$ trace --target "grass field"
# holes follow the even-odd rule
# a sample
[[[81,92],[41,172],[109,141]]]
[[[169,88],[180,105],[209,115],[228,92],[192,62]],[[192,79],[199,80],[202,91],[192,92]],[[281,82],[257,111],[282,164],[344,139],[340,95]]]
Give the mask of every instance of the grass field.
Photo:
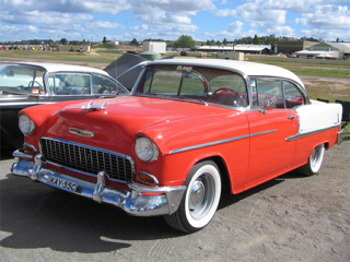
[[[95,53],[87,54],[89,53],[69,52],[45,51],[36,51],[8,50],[0,50],[0,58],[4,59],[9,58],[43,59],[52,60],[72,61],[95,62],[102,62],[109,63],[113,62],[116,58],[122,55],[117,53],[110,54],[112,53]]]
[[[325,64],[310,64],[295,62],[282,62],[276,61],[254,60],[248,60],[254,62],[258,62],[268,64],[279,66],[287,69],[293,72],[298,75],[320,76],[325,77],[346,78],[350,78],[350,63],[347,65]]]

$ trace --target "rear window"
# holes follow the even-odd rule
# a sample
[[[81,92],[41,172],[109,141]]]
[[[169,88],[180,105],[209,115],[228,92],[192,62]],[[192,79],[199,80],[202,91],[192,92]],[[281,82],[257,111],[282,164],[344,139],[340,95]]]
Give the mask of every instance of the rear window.
[[[28,65],[4,64],[0,64],[0,91],[5,94],[7,93],[20,94],[40,94],[45,93],[43,77],[45,73],[45,70],[39,67],[32,66]]]

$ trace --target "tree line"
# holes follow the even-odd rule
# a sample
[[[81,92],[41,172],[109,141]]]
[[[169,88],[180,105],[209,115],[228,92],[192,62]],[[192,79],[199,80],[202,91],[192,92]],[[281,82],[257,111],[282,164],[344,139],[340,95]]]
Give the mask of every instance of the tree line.
[[[277,44],[281,42],[290,41],[298,41],[302,40],[319,42],[323,40],[310,37],[294,38],[282,36],[277,37],[273,34],[266,36],[259,36],[256,34],[252,37],[250,36],[232,40],[228,40],[225,37],[222,41],[213,39],[205,41],[197,41],[193,39],[191,35],[181,35],[177,40],[173,41],[165,41],[162,39],[145,39],[142,41],[138,41],[135,37],[129,43],[129,45],[136,46],[140,46],[142,42],[147,40],[156,41],[162,41],[167,42],[167,46],[171,48],[193,48],[196,46],[221,46],[237,44],[251,44],[270,45]],[[43,44],[52,44],[57,43],[57,41],[53,41],[52,39],[44,40],[37,40],[33,40],[11,41],[4,42],[0,42],[0,44],[30,44],[34,45]],[[77,41],[78,40],[69,41],[65,38],[61,38],[58,43],[64,45],[70,44],[73,45],[88,44],[87,40]],[[105,45],[109,42],[106,36],[104,36],[102,40],[102,44]],[[343,42],[338,37],[335,42]]]

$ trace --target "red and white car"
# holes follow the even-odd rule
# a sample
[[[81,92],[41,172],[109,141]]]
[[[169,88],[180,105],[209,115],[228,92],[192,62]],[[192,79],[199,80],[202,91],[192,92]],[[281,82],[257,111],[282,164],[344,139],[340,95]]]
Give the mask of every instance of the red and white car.
[[[91,101],[67,102],[34,107],[22,110],[19,117],[19,125],[25,136],[25,143],[22,148],[14,152],[15,162],[12,169],[13,174],[27,177],[53,187],[101,202],[114,205],[133,215],[142,216],[163,215],[168,225],[185,232],[194,232],[206,226],[213,217],[217,209],[223,185],[234,195],[295,169],[309,176],[319,172],[326,151],[340,141],[340,128],[342,109],[339,104],[329,104],[309,100],[302,82],[296,75],[289,71],[275,66],[246,62],[223,60],[181,59],[146,62],[130,96],[111,99],[100,99]]]

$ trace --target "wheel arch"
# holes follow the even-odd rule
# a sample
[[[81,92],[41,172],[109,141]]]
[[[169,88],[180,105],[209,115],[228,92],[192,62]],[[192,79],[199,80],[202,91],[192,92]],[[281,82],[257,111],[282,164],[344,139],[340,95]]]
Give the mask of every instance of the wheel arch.
[[[214,156],[209,156],[199,160],[194,164],[197,164],[204,161],[210,160],[212,161],[218,166],[222,182],[222,188],[223,192],[233,192],[233,186],[231,183],[231,181],[228,168],[227,167],[226,163],[222,156],[216,155],[212,155]]]

